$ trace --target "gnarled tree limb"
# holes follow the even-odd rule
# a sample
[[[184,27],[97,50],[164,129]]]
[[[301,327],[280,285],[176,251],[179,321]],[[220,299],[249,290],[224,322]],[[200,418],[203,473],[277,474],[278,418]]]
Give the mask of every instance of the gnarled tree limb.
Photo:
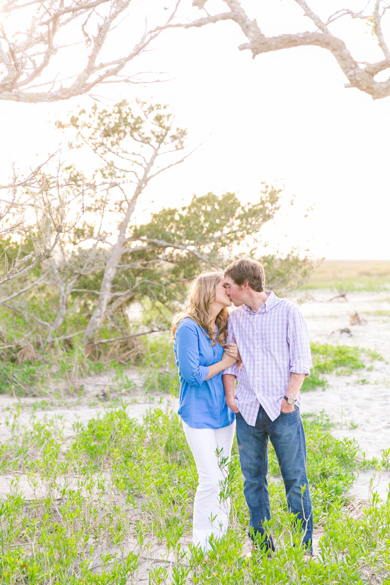
[[[129,45],[124,49],[123,44],[119,44],[120,49],[115,49],[114,58],[105,59],[105,51],[110,42],[110,35],[124,17],[131,15],[131,0],[97,0],[90,2],[71,0],[66,7],[63,0],[35,0],[28,2],[17,0],[9,0],[2,5],[3,22],[0,28],[0,100],[35,103],[40,102],[55,102],[88,93],[94,86],[107,82],[132,81],[132,76],[124,71],[125,66],[139,56],[173,19],[181,0],[175,0],[171,10],[159,30],[143,30],[137,39],[129,39]],[[78,47],[79,55],[74,61],[74,67],[69,79],[60,79],[61,59],[57,59],[69,46],[63,46],[63,38],[75,38],[72,44]],[[24,30],[20,30],[20,23],[30,22]],[[43,86],[43,91],[33,91]],[[108,48],[112,55],[112,47]],[[37,80],[42,81],[35,86]]]
[[[251,19],[246,12],[239,0],[223,0],[229,11],[214,15],[209,14],[205,17],[188,22],[167,24],[166,28],[197,28],[224,21],[235,22],[249,41],[237,47],[242,51],[249,50],[255,59],[259,54],[297,47],[316,46],[325,49],[333,55],[348,81],[347,87],[354,87],[376,99],[384,98],[390,96],[390,76],[381,82],[375,79],[376,75],[390,68],[390,52],[385,33],[390,37],[389,26],[383,27],[384,19],[388,17],[389,5],[383,0],[376,0],[372,9],[372,2],[368,2],[366,8],[360,12],[354,12],[346,8],[341,9],[324,20],[318,16],[305,0],[290,0],[291,3],[295,2],[302,10],[302,15],[308,19],[314,29],[296,33],[286,33],[275,36],[268,36],[264,34],[256,19]],[[377,62],[361,62],[354,58],[345,41],[333,33],[330,27],[334,22],[343,18],[362,19],[372,25],[373,39],[383,54],[384,58]],[[207,5],[207,1],[201,5]]]

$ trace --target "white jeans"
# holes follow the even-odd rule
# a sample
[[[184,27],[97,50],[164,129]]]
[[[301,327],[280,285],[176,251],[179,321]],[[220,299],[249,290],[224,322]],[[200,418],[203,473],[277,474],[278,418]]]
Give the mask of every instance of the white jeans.
[[[221,483],[227,478],[227,468],[225,464],[221,470],[222,457],[230,459],[231,450],[235,427],[235,421],[229,426],[218,429],[212,429],[206,428],[202,429],[190,427],[182,420],[185,435],[195,460],[198,474],[198,485],[195,497],[193,519],[193,545],[199,545],[206,551],[210,549],[210,536],[221,537],[227,532],[230,505],[230,501],[221,496]],[[217,456],[216,449],[224,451]]]

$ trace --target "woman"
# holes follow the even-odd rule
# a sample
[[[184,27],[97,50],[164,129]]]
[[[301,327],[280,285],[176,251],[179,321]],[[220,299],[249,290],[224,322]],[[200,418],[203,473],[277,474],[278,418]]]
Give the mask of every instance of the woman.
[[[226,533],[229,514],[229,500],[220,497],[221,485],[226,475],[226,463],[230,456],[234,432],[235,414],[227,407],[222,381],[222,372],[237,361],[238,353],[236,345],[232,343],[226,344],[228,313],[227,307],[231,304],[224,287],[223,273],[213,272],[200,275],[193,283],[187,308],[174,317],[172,331],[174,339],[174,351],[180,379],[180,407],[178,412],[181,417],[184,431],[195,460],[199,479],[194,505],[193,524],[193,543],[200,546],[206,551],[210,549],[210,536],[221,537]]]

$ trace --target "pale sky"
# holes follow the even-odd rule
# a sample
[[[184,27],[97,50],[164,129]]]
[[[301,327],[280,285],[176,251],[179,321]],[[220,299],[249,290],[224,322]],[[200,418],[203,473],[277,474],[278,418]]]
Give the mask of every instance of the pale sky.
[[[153,51],[137,62],[135,70],[165,71],[170,81],[142,86],[137,85],[96,90],[95,94],[114,102],[121,98],[132,99],[138,95],[173,104],[178,124],[188,128],[191,143],[207,140],[200,149],[182,165],[162,176],[150,189],[142,205],[154,199],[153,211],[165,204],[178,205],[189,200],[193,194],[235,192],[245,200],[256,200],[263,181],[285,186],[286,196],[296,194],[297,206],[267,228],[264,236],[284,251],[298,245],[302,249],[309,248],[313,256],[331,259],[390,259],[390,231],[388,226],[390,206],[390,98],[375,101],[358,90],[343,88],[346,81],[333,57],[320,48],[308,47],[261,55],[253,60],[248,52],[239,52],[237,46],[246,41],[237,28],[226,22],[196,30],[170,31],[158,39]],[[0,153],[4,165],[15,159],[21,167],[41,161],[41,155],[54,150],[63,138],[52,128],[55,117],[65,119],[67,112],[92,103],[89,99],[76,98],[69,102],[32,105],[1,102],[0,119],[1,134]],[[262,1],[262,15],[270,25],[263,30],[272,34],[285,31],[295,14],[286,11],[287,2]],[[307,219],[303,219],[305,207],[314,206]],[[350,42],[357,43],[351,31]]]

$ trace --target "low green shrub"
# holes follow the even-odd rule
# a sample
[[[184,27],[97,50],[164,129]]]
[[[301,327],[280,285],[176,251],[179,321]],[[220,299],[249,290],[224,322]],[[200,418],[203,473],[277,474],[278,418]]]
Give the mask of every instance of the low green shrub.
[[[313,364],[309,377],[305,378],[301,391],[307,391],[314,390],[320,387],[323,389],[327,388],[329,384],[327,380],[323,375],[332,373],[343,376],[350,375],[358,370],[365,369],[366,365],[362,359],[362,355],[366,355],[372,360],[383,360],[383,357],[377,352],[367,349],[362,349],[356,346],[334,345],[329,344],[311,343],[311,348]],[[362,384],[367,382],[358,382]]]
[[[44,383],[48,370],[48,366],[44,363],[39,361],[35,362],[26,361],[20,364],[9,362],[0,362],[0,394],[23,395],[33,395],[39,391],[39,387]]]
[[[75,424],[76,435],[70,444],[64,443],[60,418],[56,424],[43,421],[23,431],[17,415],[9,423],[12,437],[1,446],[2,473],[13,470],[24,471],[33,483],[45,486],[46,496],[26,502],[15,485],[15,493],[0,501],[0,582],[5,585],[44,585],[48,584],[99,585],[137,583],[137,568],[151,543],[157,539],[174,557],[162,567],[155,566],[149,573],[149,583],[191,583],[217,585],[221,583],[243,585],[259,583],[313,584],[386,583],[390,565],[388,533],[390,500],[383,504],[376,495],[358,518],[349,517],[345,505],[348,500],[347,492],[358,466],[356,459],[357,444],[348,440],[339,441],[330,434],[331,423],[325,415],[304,417],[308,452],[308,470],[313,502],[315,528],[323,531],[316,558],[306,562],[300,543],[300,536],[286,507],[286,500],[274,451],[270,446],[270,477],[269,488],[273,516],[270,525],[278,545],[272,559],[259,552],[250,560],[243,555],[248,519],[237,447],[234,447],[226,481],[220,497],[231,496],[231,516],[230,527],[225,537],[214,541],[206,565],[202,551],[192,546],[186,553],[182,545],[191,533],[193,500],[197,484],[196,467],[177,415],[157,409],[148,413],[142,424],[130,418],[123,407],[91,420],[85,425]],[[123,545],[130,538],[136,539],[140,553],[124,553]]]

